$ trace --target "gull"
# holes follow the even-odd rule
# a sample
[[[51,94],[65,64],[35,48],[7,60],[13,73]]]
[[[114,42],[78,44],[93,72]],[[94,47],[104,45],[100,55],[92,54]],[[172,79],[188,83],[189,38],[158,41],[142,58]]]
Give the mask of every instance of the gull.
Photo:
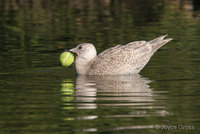
[[[140,72],[149,61],[150,59],[157,50],[167,43],[172,40],[172,38],[164,39],[167,35],[163,35],[150,41],[137,41],[131,42],[125,45],[118,45],[114,47],[112,47],[104,51],[97,55],[97,53],[96,49],[94,45],[90,43],[83,43],[74,48],[69,50],[69,51],[74,53],[76,54],[75,65],[76,71],[78,75],[127,75],[136,74]]]

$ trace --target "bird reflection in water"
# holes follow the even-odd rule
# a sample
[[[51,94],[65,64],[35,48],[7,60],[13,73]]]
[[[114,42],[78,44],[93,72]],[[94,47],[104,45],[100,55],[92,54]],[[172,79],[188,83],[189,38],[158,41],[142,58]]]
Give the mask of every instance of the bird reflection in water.
[[[78,75],[75,82],[75,85],[73,86],[74,81],[68,81],[61,84],[67,84],[66,86],[62,86],[63,100],[64,105],[64,109],[91,109],[106,108],[113,109],[115,108],[119,110],[122,109],[125,109],[129,111],[124,113],[113,114],[112,112],[102,116],[106,118],[129,117],[136,117],[159,116],[164,116],[168,113],[163,105],[159,101],[163,99],[165,92],[159,91],[154,91],[150,88],[149,84],[151,81],[147,78],[142,77],[141,75],[137,74],[138,75],[103,76],[84,76]],[[90,120],[98,118],[98,115],[88,115],[86,116],[77,117],[74,119],[85,120]]]

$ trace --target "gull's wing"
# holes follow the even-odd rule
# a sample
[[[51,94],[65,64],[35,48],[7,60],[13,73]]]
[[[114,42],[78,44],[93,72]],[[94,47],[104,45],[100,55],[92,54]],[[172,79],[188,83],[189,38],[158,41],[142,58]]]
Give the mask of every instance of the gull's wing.
[[[168,42],[173,39],[164,39],[165,36],[162,36],[148,42],[144,41],[137,41],[129,43],[126,45],[119,45],[106,50],[101,53],[95,58],[91,64],[88,74],[91,75],[111,75],[117,74],[115,75],[125,74],[129,74],[138,73],[147,63],[155,51]]]

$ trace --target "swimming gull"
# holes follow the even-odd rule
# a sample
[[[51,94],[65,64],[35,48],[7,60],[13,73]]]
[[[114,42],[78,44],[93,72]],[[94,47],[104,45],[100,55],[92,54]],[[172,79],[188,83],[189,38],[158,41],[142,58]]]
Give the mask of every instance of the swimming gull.
[[[82,75],[122,75],[135,74],[139,73],[148,62],[154,53],[161,47],[167,43],[172,40],[172,38],[164,39],[167,35],[164,35],[147,42],[148,41],[137,41],[131,42],[125,45],[118,45],[114,47],[108,49],[102,52],[98,55],[97,54],[96,49],[93,44],[89,43],[83,43],[74,48],[69,50],[70,51],[77,54],[75,62],[75,66],[77,74]]]

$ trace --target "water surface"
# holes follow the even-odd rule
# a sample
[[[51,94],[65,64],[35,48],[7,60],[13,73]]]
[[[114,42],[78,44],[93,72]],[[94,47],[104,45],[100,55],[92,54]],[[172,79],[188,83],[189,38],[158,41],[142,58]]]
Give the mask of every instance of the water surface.
[[[13,133],[17,134],[30,133],[133,133],[199,133],[200,108],[200,81],[199,77],[200,73],[200,36],[199,1],[186,1],[182,3],[178,1],[165,0],[161,1],[141,0],[105,0],[99,1],[93,0],[87,1],[73,0],[49,1],[45,0],[29,1],[18,0],[10,1],[0,0],[0,94],[0,133],[5,134]],[[70,68],[61,67],[58,59],[61,52],[65,49],[69,49],[83,42],[90,42],[96,45],[98,53],[110,47],[120,44],[126,44],[132,41],[141,40],[149,40],[167,33],[174,40],[156,52],[150,61],[140,74],[129,76],[109,76],[99,77],[77,76],[74,67]]]

